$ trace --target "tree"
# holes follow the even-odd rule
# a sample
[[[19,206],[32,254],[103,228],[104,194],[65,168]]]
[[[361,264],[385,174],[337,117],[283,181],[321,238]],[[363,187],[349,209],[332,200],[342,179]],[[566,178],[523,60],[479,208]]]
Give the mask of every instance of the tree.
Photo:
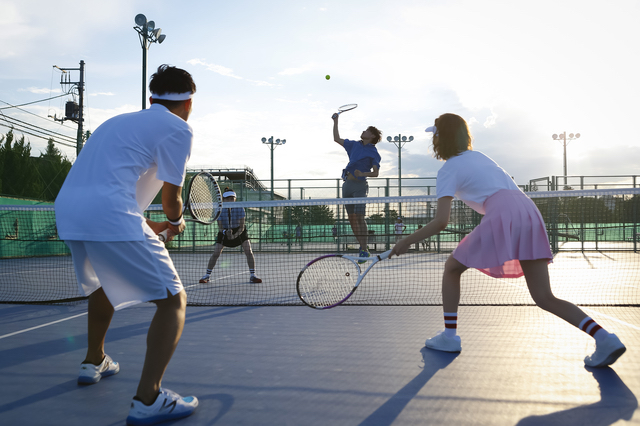
[[[49,139],[46,151],[37,158],[33,159],[37,166],[36,170],[43,184],[43,189],[38,198],[51,201],[55,200],[72,165],[70,161],[55,147],[53,139]]]
[[[46,151],[38,157],[31,157],[31,146],[23,137],[16,139],[12,128],[7,134],[0,137],[0,194],[18,197],[31,198],[47,201],[54,201],[71,167],[71,162],[55,147],[53,138],[49,140]]]
[[[334,213],[328,206],[322,205],[314,205],[312,206],[304,206],[286,207],[283,212],[282,221],[283,224],[297,224],[320,225],[327,225],[335,223]]]
[[[30,158],[31,148],[30,143],[25,141],[24,135],[17,141],[12,130],[7,133],[3,139],[3,143],[0,147],[1,176],[2,186],[0,189],[0,193],[14,196],[32,198],[37,198],[42,187],[42,183],[37,178],[37,173]]]
[[[387,220],[391,223],[394,223],[398,216],[398,212],[394,209],[390,209],[386,211],[385,210],[385,214],[373,214],[369,216],[369,218],[372,224],[384,224]]]

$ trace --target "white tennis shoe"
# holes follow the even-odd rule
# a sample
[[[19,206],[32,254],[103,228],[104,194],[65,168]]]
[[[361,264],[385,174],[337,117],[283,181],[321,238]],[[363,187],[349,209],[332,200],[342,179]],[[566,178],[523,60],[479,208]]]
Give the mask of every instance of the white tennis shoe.
[[[181,418],[186,417],[192,414],[198,405],[198,399],[194,396],[182,397],[178,394],[170,390],[161,388],[160,393],[155,401],[152,405],[148,406],[137,400],[133,399],[129,414],[126,420],[126,424],[132,426],[144,426]]]
[[[460,336],[456,335],[452,337],[447,337],[443,331],[431,338],[426,340],[425,345],[427,348],[445,352],[461,352],[461,341]]]
[[[119,364],[115,362],[106,354],[100,366],[89,363],[85,363],[81,364],[78,380],[78,384],[94,384],[100,381],[101,378],[116,374],[119,372]]]
[[[611,334],[603,340],[600,344],[596,344],[596,350],[592,355],[585,357],[584,361],[586,366],[598,368],[601,367],[605,367],[614,363],[626,350],[626,348],[615,334]]]

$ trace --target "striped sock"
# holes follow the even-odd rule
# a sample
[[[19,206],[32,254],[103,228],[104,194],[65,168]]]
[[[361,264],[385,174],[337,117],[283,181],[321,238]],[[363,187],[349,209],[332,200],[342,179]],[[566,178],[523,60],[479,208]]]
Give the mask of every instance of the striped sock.
[[[210,276],[212,272],[212,269],[207,269],[206,272],[206,276]]]
[[[255,276],[255,269],[251,269],[251,268],[249,269],[250,273],[251,276]]]
[[[591,336],[595,339],[597,343],[607,337],[608,337],[609,333],[598,324],[591,318],[587,316],[583,319],[579,325],[580,329]]]
[[[444,312],[444,318],[445,328],[444,332],[446,337],[452,337],[456,335],[457,331],[457,319],[458,317],[457,312],[451,313]]]

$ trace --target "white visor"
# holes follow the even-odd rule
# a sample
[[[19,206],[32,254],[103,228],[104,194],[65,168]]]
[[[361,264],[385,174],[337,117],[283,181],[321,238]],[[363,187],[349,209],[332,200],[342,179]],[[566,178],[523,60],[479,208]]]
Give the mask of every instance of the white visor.
[[[233,191],[228,191],[223,193],[223,198],[232,197],[236,197],[236,193]]]
[[[437,128],[435,126],[431,126],[427,128],[426,128],[425,132],[431,132],[435,135],[437,132]]]
[[[152,98],[157,100],[180,101],[185,101],[190,99],[193,97],[193,93],[189,92],[185,92],[183,93],[165,93],[161,95],[155,93],[151,93]]]

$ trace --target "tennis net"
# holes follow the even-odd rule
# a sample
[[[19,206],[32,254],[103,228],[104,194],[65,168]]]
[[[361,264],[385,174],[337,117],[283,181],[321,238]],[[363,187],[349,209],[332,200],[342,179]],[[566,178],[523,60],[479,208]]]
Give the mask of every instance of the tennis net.
[[[250,283],[246,256],[241,247],[224,249],[207,284],[199,283],[212,253],[218,229],[216,224],[208,226],[190,222],[186,231],[167,246],[188,294],[188,304],[195,305],[302,305],[296,294],[296,279],[301,269],[316,257],[333,252],[357,256],[359,246],[345,211],[345,204],[365,204],[369,250],[374,254],[390,249],[399,237],[395,230],[398,216],[402,219],[402,234],[407,235],[434,218],[437,200],[433,195],[352,199],[290,200],[228,203],[224,206],[245,209],[247,227],[256,264],[256,274],[264,281],[259,284]],[[528,194],[538,206],[546,222],[554,260],[549,267],[554,294],[580,305],[605,306],[640,306],[640,189],[623,189],[544,192],[533,192]],[[0,206],[0,303],[66,303],[83,300],[78,291],[70,255],[66,245],[57,236],[53,206]],[[479,223],[482,217],[459,201],[454,201],[449,226],[440,234],[414,245],[406,255],[381,262],[371,270],[357,291],[346,303],[353,305],[441,305],[441,279],[445,261],[458,242]],[[523,279],[495,279],[470,269],[462,275],[461,305],[534,305]],[[145,214],[152,220],[164,220],[161,207],[153,205]]]

